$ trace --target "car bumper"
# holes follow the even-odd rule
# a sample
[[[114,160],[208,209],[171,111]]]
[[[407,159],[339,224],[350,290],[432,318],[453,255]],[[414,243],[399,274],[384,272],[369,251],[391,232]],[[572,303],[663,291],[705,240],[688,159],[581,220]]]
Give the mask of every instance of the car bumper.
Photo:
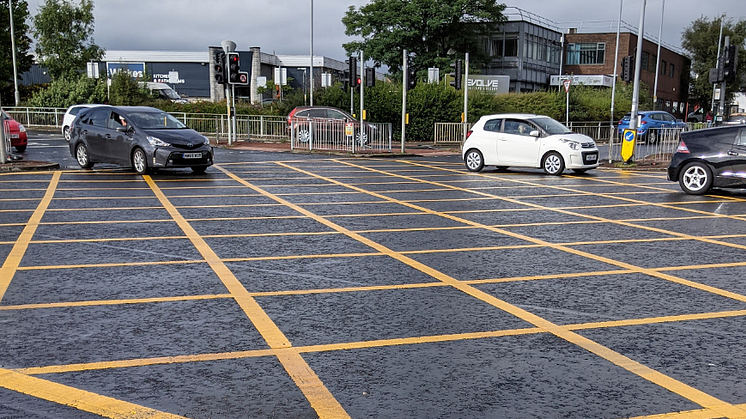
[[[152,153],[150,163],[153,168],[184,167],[209,166],[213,164],[213,148],[205,146],[196,149],[188,150],[171,147],[155,148]]]
[[[18,134],[10,134],[10,138],[11,146],[22,146],[27,145],[27,136],[26,132],[22,132]]]
[[[599,152],[597,148],[592,150],[580,151],[574,152],[569,154],[568,159],[566,159],[566,167],[569,169],[590,169],[595,168],[599,166]]]

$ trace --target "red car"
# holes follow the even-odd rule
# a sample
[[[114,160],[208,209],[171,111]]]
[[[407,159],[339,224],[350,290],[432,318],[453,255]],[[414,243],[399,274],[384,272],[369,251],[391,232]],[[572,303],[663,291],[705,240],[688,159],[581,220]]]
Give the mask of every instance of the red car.
[[[5,120],[5,133],[10,135],[10,140],[11,144],[18,152],[22,152],[26,150],[27,146],[27,135],[26,130],[24,126],[13,119],[3,110],[2,113]]]

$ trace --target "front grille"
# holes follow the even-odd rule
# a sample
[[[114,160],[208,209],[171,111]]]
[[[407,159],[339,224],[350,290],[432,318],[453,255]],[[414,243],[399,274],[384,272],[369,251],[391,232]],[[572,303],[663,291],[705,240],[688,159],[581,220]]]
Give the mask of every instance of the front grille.
[[[585,149],[589,148],[593,148],[595,145],[595,143],[591,142],[587,142],[585,143],[581,143],[581,147]]]
[[[195,142],[187,143],[172,143],[171,145],[176,148],[187,149],[194,149],[202,146],[204,143],[200,141],[193,141]]]
[[[585,165],[589,165],[598,163],[598,154],[597,150],[592,152],[584,152],[582,153],[583,163]]]

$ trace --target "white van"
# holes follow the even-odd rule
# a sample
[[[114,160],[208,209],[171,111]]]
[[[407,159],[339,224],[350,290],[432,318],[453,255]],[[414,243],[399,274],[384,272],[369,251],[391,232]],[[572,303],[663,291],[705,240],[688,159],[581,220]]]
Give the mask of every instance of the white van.
[[[151,91],[157,94],[159,99],[169,100],[176,103],[187,103],[188,101],[180,96],[179,94],[168,85],[164,83],[152,82],[145,82],[146,87]]]

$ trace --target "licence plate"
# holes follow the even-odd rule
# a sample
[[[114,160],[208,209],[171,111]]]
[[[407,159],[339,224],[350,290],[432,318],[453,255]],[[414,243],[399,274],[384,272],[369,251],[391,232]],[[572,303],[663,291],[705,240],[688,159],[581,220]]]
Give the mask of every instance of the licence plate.
[[[20,135],[18,134],[10,134],[10,138],[19,138]]]
[[[202,153],[184,153],[183,156],[184,159],[197,159],[202,158]]]
[[[593,154],[589,154],[591,155],[587,155],[586,158],[587,161],[596,161],[597,159],[597,155]]]

